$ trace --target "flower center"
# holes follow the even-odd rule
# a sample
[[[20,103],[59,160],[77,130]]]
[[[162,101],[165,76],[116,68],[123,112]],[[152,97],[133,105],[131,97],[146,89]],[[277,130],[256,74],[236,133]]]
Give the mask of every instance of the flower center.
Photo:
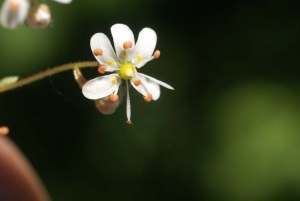
[[[119,73],[121,77],[125,80],[131,79],[134,75],[134,66],[129,62],[125,62],[127,63],[122,63],[119,67]]]

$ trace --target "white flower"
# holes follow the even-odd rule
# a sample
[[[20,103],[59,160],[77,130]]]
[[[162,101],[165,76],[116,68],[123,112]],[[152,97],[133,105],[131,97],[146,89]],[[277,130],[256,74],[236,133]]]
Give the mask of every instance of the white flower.
[[[16,28],[19,24],[23,23],[28,14],[30,8],[30,4],[29,0],[5,0],[2,6],[1,11],[0,18],[1,16],[1,23],[3,27],[12,29]]]
[[[20,24],[24,23],[24,22],[27,17],[29,13],[30,8],[37,5],[37,4],[31,2],[31,0],[4,0],[4,2],[1,9],[0,18],[2,26],[6,28],[14,29]],[[53,0],[55,1],[66,4],[71,2],[73,0]],[[37,16],[37,18],[43,18],[42,20],[43,24],[45,20],[44,13],[39,14],[38,12],[38,15],[43,15],[41,16]]]
[[[51,21],[51,14],[48,5],[44,4],[37,4],[33,6],[32,6],[26,19],[26,23],[29,27],[34,28],[43,28],[47,26]]]
[[[157,50],[152,57],[157,40],[157,37],[155,31],[149,28],[144,28],[139,34],[137,42],[135,45],[134,36],[130,28],[123,24],[114,24],[111,28],[116,54],[107,36],[102,33],[97,33],[92,36],[90,43],[92,51],[95,57],[100,64],[98,71],[103,75],[105,71],[114,73],[107,75],[98,77],[89,81],[83,85],[82,91],[85,97],[93,100],[109,96],[111,101],[117,101],[118,97],[117,93],[123,78],[126,82],[127,88],[127,123],[131,124],[130,115],[131,117],[131,108],[130,103],[128,81],[130,81],[131,85],[140,93],[144,96],[144,100],[149,103],[152,99],[157,100],[160,96],[160,85],[173,90],[173,87],[161,81],[141,73],[137,72],[136,68],[140,68],[146,64],[149,61],[160,56],[160,52]]]

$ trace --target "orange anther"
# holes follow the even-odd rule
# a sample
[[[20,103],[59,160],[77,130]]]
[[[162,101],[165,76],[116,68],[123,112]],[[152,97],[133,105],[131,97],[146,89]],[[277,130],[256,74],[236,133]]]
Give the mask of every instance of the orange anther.
[[[149,92],[147,95],[147,96],[144,97],[144,101],[146,102],[150,102],[152,100],[152,96]]]
[[[3,127],[0,127],[0,135],[4,135],[2,136],[8,135],[9,131],[9,128],[5,126],[1,126]]]
[[[10,1],[9,6],[10,10],[15,11],[17,11],[19,8],[19,3],[15,1]]]
[[[157,49],[154,53],[153,57],[157,59],[158,58],[160,57],[160,51],[158,50]]]
[[[106,66],[105,65],[101,65],[98,67],[98,71],[100,74],[104,74],[106,69]]]
[[[137,86],[139,86],[141,84],[141,80],[138,79],[134,81],[134,85]]]
[[[118,95],[112,94],[109,96],[110,100],[110,101],[114,102],[118,101],[119,98]]]
[[[123,48],[126,49],[127,49],[132,47],[132,43],[129,41],[127,41],[123,43]]]
[[[100,49],[95,49],[93,52],[94,55],[97,56],[101,56],[103,53],[104,52]]]
[[[126,123],[129,125],[133,125],[133,124],[129,119]]]

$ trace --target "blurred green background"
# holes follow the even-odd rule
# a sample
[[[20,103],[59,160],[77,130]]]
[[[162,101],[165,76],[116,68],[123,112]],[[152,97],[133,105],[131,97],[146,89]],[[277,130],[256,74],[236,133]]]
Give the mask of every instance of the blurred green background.
[[[176,91],[161,88],[162,94],[158,101],[145,103],[140,94],[131,88],[132,117],[133,127],[126,124],[126,105],[124,101],[113,115],[103,115],[95,109],[93,101],[86,99],[75,82],[71,71],[61,73],[23,87],[0,94],[1,124],[9,126],[11,131],[9,136],[21,148],[41,177],[54,201],[80,200],[244,200],[285,201],[300,200],[300,73],[299,69],[300,21],[300,5],[278,0],[271,3],[247,4],[240,0],[223,3],[216,1],[199,1],[193,4],[188,1],[152,0],[137,1],[133,0],[75,0],[68,6],[49,0],[45,1],[51,8],[53,21],[49,27],[40,30],[30,29],[24,25],[12,31],[0,27],[0,46],[1,76],[18,75],[23,78],[55,66],[78,61],[95,61],[89,45],[90,38],[94,33],[103,32],[111,39],[110,28],[115,23],[125,23],[133,30],[136,40],[140,30],[145,27],[153,28],[158,36],[157,47],[162,53],[160,58],[147,64],[139,71],[172,85]],[[82,70],[89,79],[98,76],[96,67]]]

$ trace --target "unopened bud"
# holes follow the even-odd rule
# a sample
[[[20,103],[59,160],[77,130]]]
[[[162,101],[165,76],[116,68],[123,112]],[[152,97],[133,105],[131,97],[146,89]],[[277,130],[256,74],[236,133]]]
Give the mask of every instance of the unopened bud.
[[[43,28],[47,26],[51,21],[51,13],[49,8],[48,5],[44,4],[37,4],[32,6],[29,12],[29,14],[26,20],[26,23],[29,27],[34,28]]]

